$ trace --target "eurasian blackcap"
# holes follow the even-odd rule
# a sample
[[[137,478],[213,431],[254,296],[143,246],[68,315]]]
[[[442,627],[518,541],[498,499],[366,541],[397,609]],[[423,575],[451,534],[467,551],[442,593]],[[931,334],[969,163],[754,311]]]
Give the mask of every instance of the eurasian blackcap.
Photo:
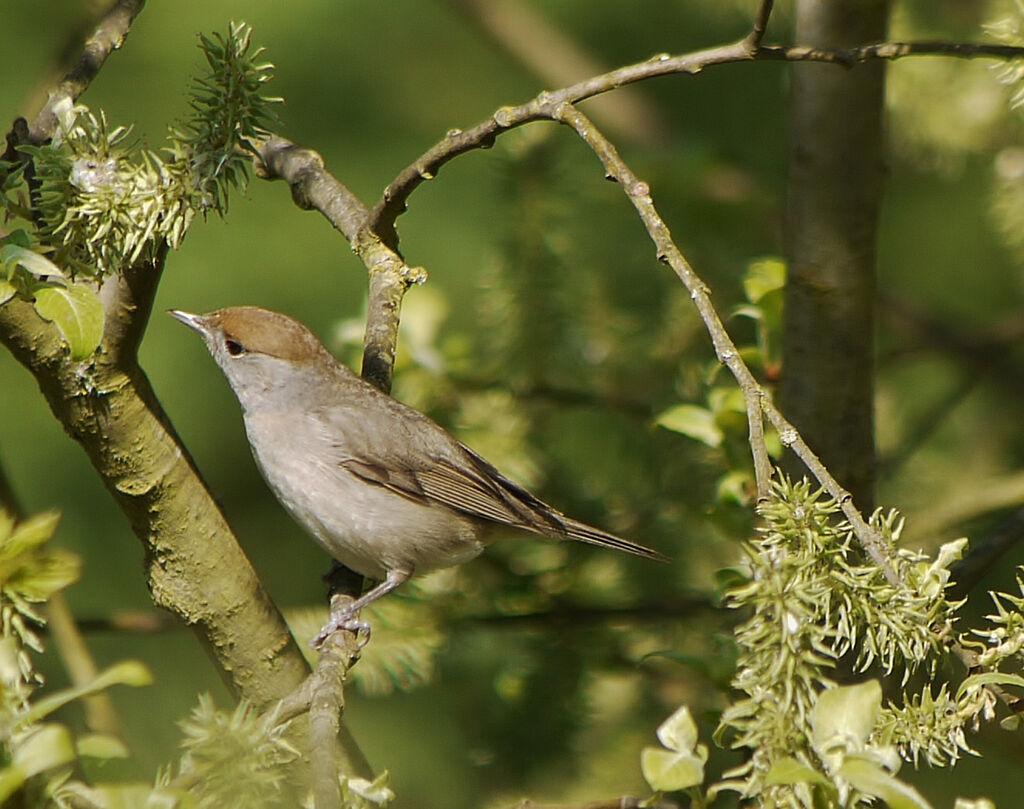
[[[415,573],[458,564],[477,556],[491,538],[491,528],[505,526],[558,539],[572,539],[663,561],[661,553],[567,517],[507,478],[428,417],[386,395],[337,361],[306,327],[287,315],[254,307],[232,307],[201,315],[171,309],[170,314],[198,332],[241,403],[247,435],[258,467],[274,494],[297,522],[337,561],[379,584],[361,596],[322,630],[318,644],[336,628],[360,626],[353,616],[361,608],[407,581]]]

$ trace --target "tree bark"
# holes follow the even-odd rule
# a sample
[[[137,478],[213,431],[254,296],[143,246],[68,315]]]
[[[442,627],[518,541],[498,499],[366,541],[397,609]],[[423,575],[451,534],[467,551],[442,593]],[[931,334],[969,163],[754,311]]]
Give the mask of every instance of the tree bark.
[[[34,376],[51,409],[68,434],[80,444],[145,548],[148,585],[155,602],[193,626],[216,662],[230,690],[264,707],[294,691],[310,671],[286,626],[238,544],[220,510],[205,487],[136,360],[136,349],[149,313],[162,262],[131,267],[122,278],[110,278],[102,291],[107,312],[104,339],[95,355],[83,363],[72,362],[56,328],[42,319],[30,303],[15,298],[0,306],[0,341]]]
[[[840,71],[829,65],[804,63],[792,67],[790,123],[789,194],[786,215],[787,254],[789,270],[784,319],[784,370],[779,393],[782,409],[862,510],[870,510],[874,504],[875,460],[873,424],[874,360],[874,313],[877,224],[883,189],[884,63],[875,62]],[[795,40],[805,46],[836,48],[884,40],[890,4],[885,0],[797,0]],[[805,474],[791,456],[786,463],[791,474]]]

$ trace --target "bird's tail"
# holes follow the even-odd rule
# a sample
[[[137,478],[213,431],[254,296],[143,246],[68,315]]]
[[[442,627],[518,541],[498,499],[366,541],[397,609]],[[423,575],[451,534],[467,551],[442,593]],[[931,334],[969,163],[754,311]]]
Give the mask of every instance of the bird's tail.
[[[637,556],[662,562],[670,562],[670,558],[659,552],[645,546],[606,532],[583,523],[563,516],[560,520],[568,537],[586,543],[625,552]]]

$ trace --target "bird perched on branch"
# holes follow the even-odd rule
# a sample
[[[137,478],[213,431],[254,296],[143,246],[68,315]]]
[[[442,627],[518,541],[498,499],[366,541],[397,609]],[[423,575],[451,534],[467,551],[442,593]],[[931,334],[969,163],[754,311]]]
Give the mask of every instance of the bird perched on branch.
[[[202,315],[171,309],[170,314],[198,332],[227,378],[242,407],[246,431],[257,465],[274,494],[295,520],[339,563],[379,583],[333,617],[313,642],[319,646],[336,628],[369,629],[355,618],[358,610],[407,581],[415,573],[455,565],[476,557],[484,548],[496,527],[508,527],[557,539],[571,539],[665,562],[667,558],[656,551],[568,517],[512,481],[428,417],[379,391],[337,360],[304,325],[287,315],[255,307],[230,307]]]

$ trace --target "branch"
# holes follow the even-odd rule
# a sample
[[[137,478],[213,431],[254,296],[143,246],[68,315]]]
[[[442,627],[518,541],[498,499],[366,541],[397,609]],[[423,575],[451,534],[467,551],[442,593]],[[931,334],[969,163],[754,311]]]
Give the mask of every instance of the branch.
[[[753,27],[749,35],[744,40],[748,48],[754,52],[760,47],[768,25],[774,4],[774,0],[762,0],[755,18]]]
[[[38,145],[50,139],[56,130],[57,120],[54,110],[59,103],[65,101],[75,102],[97,75],[111,53],[121,47],[135,18],[144,6],[146,0],[117,0],[99,22],[91,37],[85,43],[83,51],[74,66],[69,70],[52,91],[47,102],[37,115],[29,130],[29,142]]]
[[[563,86],[582,76],[594,75],[607,70],[583,45],[566,33],[534,5],[524,0],[448,0],[450,5],[459,12],[490,42],[536,78],[541,86]],[[611,94],[595,100],[588,107],[589,114],[614,136],[648,148],[662,147],[666,144],[671,126],[657,105],[650,102],[641,92],[635,90]]]
[[[360,751],[355,747],[355,756],[349,757],[338,742],[344,705],[344,685],[348,671],[359,657],[360,643],[356,631],[333,632],[324,644],[315,672],[310,678],[309,693],[309,708],[310,718],[309,747],[310,763],[313,780],[314,806],[318,809],[340,809],[339,774],[373,779],[372,770]],[[353,600],[353,595],[337,595],[332,597],[332,612],[339,599]],[[363,577],[354,576],[361,585]]]
[[[422,268],[410,268],[398,253],[384,244],[367,226],[368,210],[352,192],[325,169],[321,156],[314,151],[302,148],[281,137],[271,136],[257,145],[259,160],[256,173],[265,179],[283,179],[290,185],[293,199],[300,208],[318,210],[350,243],[371,273],[362,375],[379,389],[389,393],[397,340],[400,309],[403,296],[410,285],[424,281],[426,276]]]
[[[794,62],[810,61],[834,64],[849,68],[858,64],[880,59],[891,61],[909,56],[921,55],[946,56],[971,59],[976,58],[1015,59],[1024,57],[1024,47],[984,43],[963,43],[943,41],[916,41],[912,42],[886,42],[842,48],[830,49],[807,47],[767,46],[759,47],[753,58]]]
[[[366,227],[391,249],[398,250],[398,237],[395,225],[399,216],[407,210],[406,202],[416,188],[425,180],[433,179],[444,164],[458,156],[472,150],[491,147],[501,133],[529,122],[551,118],[547,111],[560,104],[573,104],[596,95],[654,77],[678,74],[696,74],[708,67],[745,61],[813,61],[852,67],[859,63],[880,59],[892,60],[913,55],[942,55],[970,58],[984,57],[1006,59],[1024,57],[1024,47],[976,43],[923,42],[873,44],[841,49],[752,45],[760,41],[758,26],[767,21],[771,3],[763,2],[753,32],[739,42],[676,56],[664,54],[596,76],[555,91],[544,91],[530,101],[515,107],[502,107],[491,116],[466,130],[454,129],[396,176],[372,210]]]
[[[528,612],[507,613],[503,612],[469,614],[453,617],[450,622],[455,625],[484,626],[494,629],[532,627],[562,628],[573,630],[596,626],[607,626],[624,622],[637,623],[649,622],[658,624],[670,619],[682,620],[710,614],[721,615],[721,609],[712,595],[681,596],[623,607],[593,607],[557,601],[549,607]]]
[[[796,430],[782,415],[746,365],[713,306],[708,288],[691,267],[675,244],[668,228],[655,207],[647,184],[637,178],[621,158],[615,148],[580,111],[570,104],[562,103],[546,109],[552,119],[570,126],[595,153],[603,165],[607,178],[617,181],[636,210],[656,247],[658,259],[670,266],[688,290],[711,338],[717,357],[731,372],[743,394],[749,414],[756,408],[764,413],[778,432],[783,443],[796,454],[819,483],[839,505],[862,546],[894,585],[899,579],[881,535],[865,521],[849,494],[832,476]],[[767,491],[770,484],[765,476],[771,465],[761,430],[751,427],[751,448],[759,493]]]
[[[40,318],[30,303],[14,298],[0,307],[0,342],[34,375],[55,417],[81,446],[142,543],[146,554],[149,587],[155,603],[171,611],[198,632],[232,690],[260,705],[280,698],[304,678],[307,668],[287,629],[187,455],[133,354],[111,340],[120,330],[111,325],[98,352],[89,362],[72,363],[56,328]],[[133,310],[109,310],[107,323],[130,319]],[[159,267],[134,267],[130,276],[159,275]]]
[[[131,525],[145,551],[149,587],[155,603],[169,610],[195,629],[233,691],[260,706],[278,700],[301,682],[309,671],[284,622],[237,543],[222,513],[211,497],[138,364],[137,349],[150,314],[167,250],[163,245],[152,262],[140,262],[107,281],[101,291],[105,314],[104,336],[98,351],[86,362],[72,362],[55,326],[41,319],[29,302],[14,298],[0,306],[0,341],[35,378],[55,417],[82,448]],[[57,85],[30,129],[22,120],[7,139],[10,152],[20,143],[41,143],[52,135],[56,126],[55,106],[63,100],[75,101],[96,76],[110,54],[120,46],[143,4],[142,0],[118,0],[100,22],[75,65]]]

